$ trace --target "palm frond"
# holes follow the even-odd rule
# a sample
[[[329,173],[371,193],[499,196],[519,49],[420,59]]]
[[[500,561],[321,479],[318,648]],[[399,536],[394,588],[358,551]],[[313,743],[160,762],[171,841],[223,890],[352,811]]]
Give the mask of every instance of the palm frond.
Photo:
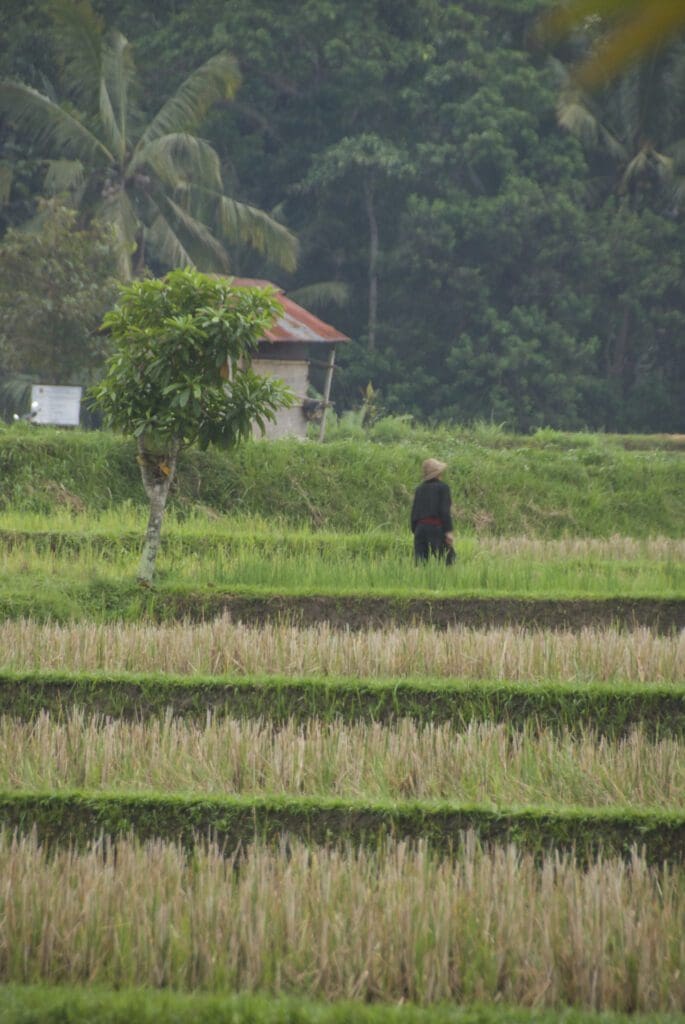
[[[32,385],[38,383],[38,379],[34,374],[18,373],[11,373],[0,376],[0,417],[11,420],[13,415],[20,415],[28,412]]]
[[[678,175],[673,178],[671,191],[676,211],[680,209],[685,203],[685,176],[681,175]]]
[[[131,47],[126,37],[116,30],[112,30],[104,36],[102,52],[102,79],[106,86],[107,94],[110,100],[113,116],[116,122],[119,145],[117,152],[120,162],[124,160],[129,130],[129,117],[132,87],[135,82],[135,69]]]
[[[324,281],[304,286],[289,293],[289,297],[298,303],[308,308],[317,309],[324,309],[331,306],[343,307],[348,304],[350,297],[350,289],[347,283],[340,281]]]
[[[63,83],[68,96],[73,100],[79,109],[92,114],[96,113],[101,71],[101,49],[103,30],[103,22],[94,12],[89,0],[48,0],[48,11],[54,22],[54,38],[63,69]]]
[[[621,180],[623,187],[628,187],[634,180],[643,176],[650,170],[655,171],[663,182],[670,180],[673,176],[674,163],[672,158],[660,153],[649,147],[643,147],[627,165]]]
[[[634,62],[652,54],[680,32],[685,25],[685,4],[680,0],[575,0],[570,3],[558,5],[540,21],[539,35],[553,41],[567,35],[589,18],[600,16],[606,19],[610,26],[589,58],[582,63],[575,75],[577,81],[585,88],[594,89],[614,78]]]
[[[146,165],[150,167],[161,181],[170,188],[175,189],[182,185],[188,185],[194,182],[209,189],[222,192],[223,186],[219,158],[212,146],[208,143],[188,133],[175,133],[162,136],[152,141],[143,148],[138,148],[129,167],[129,173]]]
[[[132,276],[132,257],[136,250],[139,230],[141,225],[129,197],[124,189],[119,189],[106,197],[99,205],[98,210],[99,219],[104,223],[110,226],[112,230],[114,247],[116,254],[117,274],[120,279],[126,281],[130,280]]]
[[[139,147],[145,147],[153,140],[165,135],[186,132],[193,132],[200,124],[213,104],[219,100],[232,98],[238,87],[240,80],[237,63],[230,54],[222,53],[211,58],[195,71],[183,82],[174,95],[162,107],[143,134],[139,142]]]
[[[32,88],[24,84],[5,80],[0,83],[0,109],[24,133],[30,136],[36,147],[44,152],[99,163],[111,163],[113,159],[111,152],[78,118]]]
[[[161,190],[152,197],[160,216],[165,221],[167,226],[176,236],[179,243],[196,268],[207,272],[226,272],[229,268],[229,259],[225,249],[207,226],[198,220],[178,203]]]
[[[577,91],[566,90],[562,93],[557,103],[557,118],[559,125],[576,137],[586,146],[590,147],[600,145],[616,159],[623,160],[627,158],[626,146],[604,125],[583,100],[582,94]]]
[[[0,163],[0,205],[3,205],[9,201],[13,179],[13,167],[8,163],[4,161]]]
[[[297,267],[298,245],[296,237],[283,225],[279,223],[263,211],[220,194],[196,188],[191,188],[191,197],[200,199],[208,214],[206,218],[214,227],[218,235],[230,243],[238,242],[249,245],[289,272]]]
[[[85,175],[84,164],[78,160],[57,159],[48,161],[48,165],[44,183],[47,192],[53,195],[58,195],[79,189],[83,183]]]
[[[120,162],[125,154],[125,139],[121,137],[120,129],[104,77],[100,80],[99,93],[99,116],[101,131],[108,147]]]
[[[194,262],[176,234],[165,219],[160,215],[155,218],[150,226],[145,229],[147,246],[154,252],[157,259],[162,265],[174,268],[195,268]]]

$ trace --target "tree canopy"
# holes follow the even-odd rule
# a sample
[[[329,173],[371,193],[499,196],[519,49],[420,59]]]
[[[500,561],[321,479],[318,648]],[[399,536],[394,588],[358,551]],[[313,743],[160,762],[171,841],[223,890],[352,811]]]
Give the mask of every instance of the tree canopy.
[[[276,0],[93,0],[93,7],[135,44],[141,126],[148,125],[197,67],[230,52],[242,80],[235,98],[209,106],[196,131],[216,155],[226,192],[245,206],[270,211],[299,238],[298,268],[287,272],[243,242],[227,243],[236,274],[273,280],[313,302],[338,302],[321,309],[354,342],[341,356],[333,396],[338,409],[358,405],[370,380],[384,409],[425,419],[491,419],[524,431],[543,425],[574,429],[681,431],[685,398],[685,298],[682,272],[685,255],[682,194],[684,62],[678,37],[589,94],[574,71],[622,21],[585,17],[549,51],[530,45],[542,14],[557,5],[540,0],[316,0],[296,6]],[[52,21],[41,20],[39,0],[7,0],[7,44],[0,70],[40,91],[60,73],[61,51]],[[14,176],[3,215],[10,225],[23,218],[40,186],[36,154],[6,119],[0,140]],[[632,2],[621,9],[634,15],[647,4]]]
[[[103,380],[92,388],[89,396],[111,427],[136,438],[142,480],[152,508],[139,570],[140,581],[152,582],[165,506],[181,449],[197,443],[202,449],[214,444],[229,448],[250,437],[254,424],[263,429],[266,420],[273,420],[277,409],[291,402],[291,394],[282,382],[252,373],[250,359],[257,343],[271,325],[279,307],[274,295],[261,288],[234,288],[229,280],[211,278],[191,270],[176,270],[161,279],[138,281],[123,288],[116,306],[104,316],[102,328],[110,334],[113,347]]]
[[[140,107],[132,45],[119,30],[107,28],[87,0],[50,0],[47,6],[53,25],[52,37],[64,92],[64,101],[21,81],[6,79],[0,82],[0,107],[36,151],[47,158],[46,190],[56,194],[68,194],[89,220],[91,216],[113,227],[120,278],[127,280],[151,258],[158,267],[196,266],[205,270],[228,270],[229,258],[223,243],[249,243],[289,270],[295,267],[296,242],[285,228],[258,209],[230,198],[224,192],[219,158],[211,145],[196,134],[213,103],[234,97],[240,81],[236,60],[226,52],[217,53],[191,72],[150,119]]]

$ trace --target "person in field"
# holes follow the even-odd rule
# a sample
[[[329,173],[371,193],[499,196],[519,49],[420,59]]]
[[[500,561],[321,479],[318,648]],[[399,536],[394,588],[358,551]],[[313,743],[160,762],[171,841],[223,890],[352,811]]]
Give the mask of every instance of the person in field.
[[[448,566],[453,564],[456,558],[453,543],[453,524],[451,514],[451,495],[449,487],[441,478],[447,468],[446,464],[436,459],[430,458],[422,463],[423,481],[415,490],[411,514],[411,529],[414,536],[414,554],[416,563],[426,562],[431,555],[444,560]]]

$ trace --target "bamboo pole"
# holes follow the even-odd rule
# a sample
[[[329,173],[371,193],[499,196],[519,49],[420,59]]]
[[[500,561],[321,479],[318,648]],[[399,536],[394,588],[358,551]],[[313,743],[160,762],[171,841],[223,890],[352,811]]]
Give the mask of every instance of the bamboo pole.
[[[323,405],[322,417],[320,426],[319,441],[323,442],[325,435],[325,431],[327,411],[330,403],[330,395],[335,362],[335,345],[332,343],[329,353],[326,368],[326,373],[324,386]]]

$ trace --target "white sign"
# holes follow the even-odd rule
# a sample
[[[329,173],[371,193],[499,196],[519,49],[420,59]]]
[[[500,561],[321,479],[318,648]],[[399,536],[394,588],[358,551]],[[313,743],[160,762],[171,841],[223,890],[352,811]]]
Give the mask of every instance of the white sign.
[[[82,387],[72,386],[33,385],[31,391],[31,422],[43,425],[78,426],[80,419],[80,407]]]

